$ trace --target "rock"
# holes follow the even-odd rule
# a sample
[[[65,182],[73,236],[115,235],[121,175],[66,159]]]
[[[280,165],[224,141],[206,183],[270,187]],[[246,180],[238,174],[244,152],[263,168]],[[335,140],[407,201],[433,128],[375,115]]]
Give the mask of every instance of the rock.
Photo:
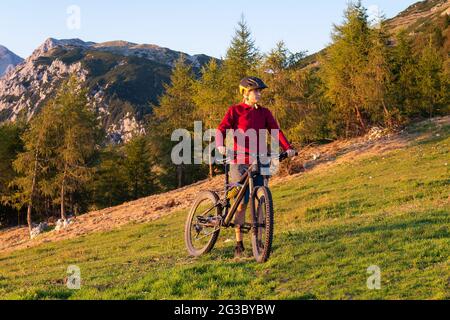
[[[369,132],[366,136],[366,139],[370,141],[377,140],[385,137],[389,137],[391,132],[390,133],[390,129],[386,128],[376,127],[372,127]]]
[[[31,239],[33,239],[37,237],[39,235],[43,233],[47,230],[48,230],[48,226],[47,223],[43,222],[42,222],[31,230],[30,235]]]
[[[59,231],[66,228],[71,224],[73,223],[73,218],[69,218],[65,220],[63,219],[59,219],[56,224],[55,231]]]

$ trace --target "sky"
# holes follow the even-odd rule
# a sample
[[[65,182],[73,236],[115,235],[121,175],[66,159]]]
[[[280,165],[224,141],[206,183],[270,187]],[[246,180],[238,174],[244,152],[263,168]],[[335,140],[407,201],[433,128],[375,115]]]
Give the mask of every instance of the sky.
[[[280,0],[276,1],[264,0],[165,0],[161,1],[143,0],[120,1],[116,0],[22,0],[18,1],[2,0],[0,7],[0,43],[18,55],[25,58],[46,39],[50,37],[58,39],[80,38],[85,41],[102,42],[116,40],[122,40],[138,43],[154,44],[190,54],[205,54],[219,58],[224,56],[234,33],[238,22],[243,13],[252,33],[257,47],[264,52],[269,51],[279,41],[283,40],[292,52],[307,51],[311,53],[319,51],[329,43],[333,23],[338,24],[343,21],[343,13],[349,0]],[[393,17],[417,0],[363,0],[364,7],[370,8],[369,12],[381,12],[388,18]]]

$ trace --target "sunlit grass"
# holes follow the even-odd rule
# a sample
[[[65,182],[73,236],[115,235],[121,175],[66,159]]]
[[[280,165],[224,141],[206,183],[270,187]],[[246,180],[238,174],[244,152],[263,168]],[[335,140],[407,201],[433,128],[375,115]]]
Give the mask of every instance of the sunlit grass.
[[[233,258],[233,242],[224,243],[227,238],[234,239],[230,230],[222,234],[212,254],[196,259],[188,257],[182,240],[186,211],[148,224],[134,224],[107,233],[93,234],[73,240],[48,244],[36,248],[0,255],[0,298],[13,299],[407,299],[449,299],[450,263],[450,208],[449,199],[450,173],[449,169],[450,127],[416,128],[431,133],[427,138],[412,143],[409,147],[382,155],[362,157],[354,162],[333,166],[326,170],[317,170],[273,188],[276,213],[276,230],[273,254],[268,263],[256,264],[248,251],[248,259],[237,261]],[[68,265],[77,265],[81,268],[82,290],[68,290],[64,283]],[[381,268],[381,290],[368,290],[366,283],[369,276],[367,269],[371,264]],[[245,245],[250,249],[248,237]]]

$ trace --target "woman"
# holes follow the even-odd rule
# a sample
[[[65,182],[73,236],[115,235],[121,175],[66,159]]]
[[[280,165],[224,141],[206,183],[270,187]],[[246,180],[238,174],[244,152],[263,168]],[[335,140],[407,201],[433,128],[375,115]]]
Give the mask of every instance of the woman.
[[[228,130],[232,130],[235,132],[234,142],[234,151],[237,155],[230,167],[230,179],[232,183],[236,183],[240,181],[241,177],[248,169],[253,159],[247,153],[258,153],[262,154],[267,153],[267,146],[264,142],[265,148],[260,148],[260,139],[265,139],[265,134],[258,134],[270,130],[277,130],[279,142],[284,151],[287,151],[289,157],[293,157],[297,154],[281,130],[269,109],[262,107],[258,104],[264,89],[268,88],[262,80],[256,77],[247,77],[241,80],[239,87],[240,92],[243,96],[243,102],[230,107],[227,113],[218,128],[218,132],[216,138],[216,145],[219,152],[225,155],[227,151],[224,145],[224,138]],[[249,200],[249,194],[247,193],[246,197],[238,209],[234,220],[237,244],[235,250],[235,257],[241,257],[244,252],[243,235],[240,228],[245,225],[245,215]],[[263,180],[261,175],[255,181],[255,186],[263,186]],[[253,131],[256,131],[256,139],[251,139]],[[236,132],[240,132],[244,139],[239,139],[239,135]]]

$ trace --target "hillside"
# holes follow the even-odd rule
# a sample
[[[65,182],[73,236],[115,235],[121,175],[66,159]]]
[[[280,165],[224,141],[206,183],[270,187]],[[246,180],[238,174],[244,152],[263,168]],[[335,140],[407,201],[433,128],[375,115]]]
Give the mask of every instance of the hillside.
[[[395,17],[387,21],[389,30],[394,34],[404,28],[410,35],[416,35],[425,30],[424,28],[426,25],[437,24],[441,18],[442,18],[446,15],[450,15],[450,0],[427,0],[425,1],[420,1],[412,5]]]
[[[7,230],[0,233],[0,298],[37,299],[55,298],[90,299],[352,299],[449,299],[448,282],[449,276],[450,214],[449,181],[450,117],[443,117],[411,126],[400,133],[388,136],[372,136],[305,149],[302,156],[288,165],[285,170],[298,173],[288,177],[279,177],[272,182],[276,214],[276,230],[273,256],[268,263],[261,265],[254,263],[250,256],[242,260],[233,260],[233,232],[223,232],[215,250],[211,255],[196,259],[187,257],[183,241],[183,229],[186,210],[198,190],[220,188],[221,177],[163,195],[155,196],[79,217],[74,225],[62,233],[50,232],[32,241],[26,240],[26,229]],[[64,280],[68,265],[80,266],[82,275],[82,289],[77,291],[66,290]],[[382,273],[382,290],[371,291],[366,288],[367,268],[372,265],[380,266]]]
[[[400,31],[404,30],[412,40],[413,44],[423,47],[423,43],[429,41],[430,37],[433,37],[434,41],[438,40],[443,52],[448,53],[450,49],[450,0],[426,0],[417,2],[395,16],[386,20],[386,30],[390,36],[392,42],[395,46],[395,37]],[[326,48],[318,52],[310,55],[304,58],[299,64],[300,67],[317,67],[319,56],[326,52]],[[440,36],[436,34],[439,29]]]
[[[154,45],[144,44],[140,45],[123,41],[114,41],[102,43],[85,42],[79,39],[60,40],[49,38],[28,57],[24,62],[20,64],[11,72],[0,79],[0,123],[6,121],[14,121],[18,118],[23,117],[29,119],[35,115],[55,93],[55,91],[70,73],[74,74],[85,83],[89,93],[89,97],[105,129],[113,140],[119,142],[127,139],[136,131],[142,130],[140,125],[145,115],[151,113],[152,107],[164,90],[163,84],[169,82],[172,69],[176,60],[183,56],[187,63],[191,64],[195,72],[199,72],[200,68],[212,58],[205,55],[190,55]]]

